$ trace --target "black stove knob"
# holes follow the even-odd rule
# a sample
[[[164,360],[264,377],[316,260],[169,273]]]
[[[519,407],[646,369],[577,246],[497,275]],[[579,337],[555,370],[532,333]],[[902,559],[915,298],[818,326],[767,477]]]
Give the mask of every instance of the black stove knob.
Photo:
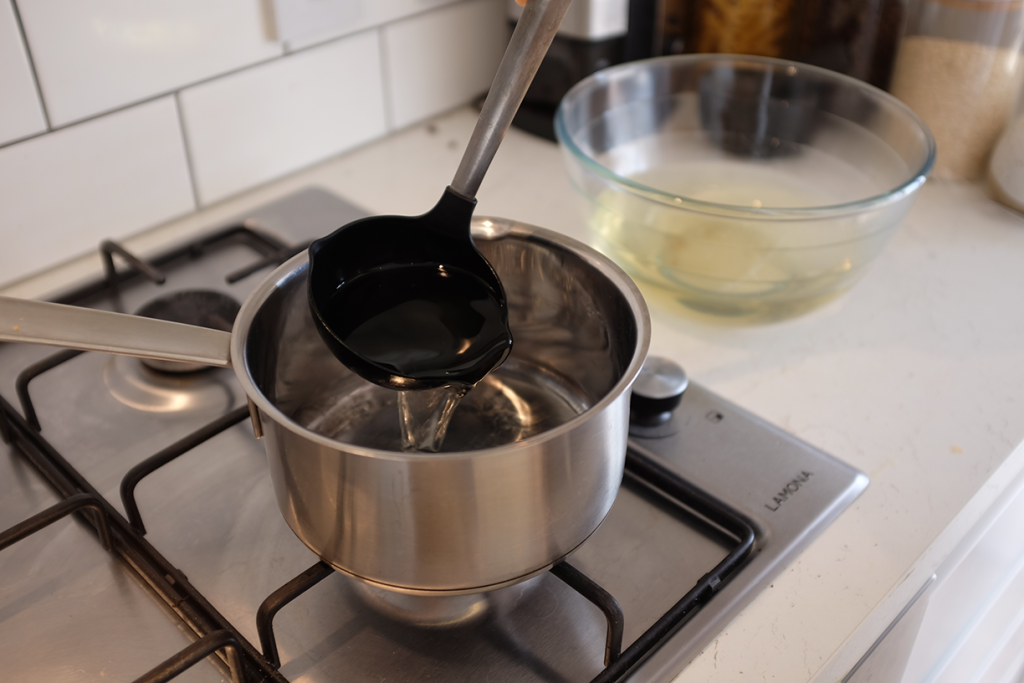
[[[630,421],[638,425],[650,426],[663,423],[670,419],[672,411],[680,404],[684,392],[688,384],[688,379],[682,367],[672,361],[658,357],[648,357],[643,366],[632,388],[630,403]]]

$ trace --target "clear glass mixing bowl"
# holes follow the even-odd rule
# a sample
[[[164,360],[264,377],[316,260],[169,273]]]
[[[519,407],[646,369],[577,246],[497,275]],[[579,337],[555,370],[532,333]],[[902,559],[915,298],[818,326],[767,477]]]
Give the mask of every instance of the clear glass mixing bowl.
[[[557,112],[555,128],[573,184],[579,195],[596,246],[628,270],[654,304],[668,302],[704,313],[753,321],[773,320],[796,315],[826,303],[852,286],[882,251],[934,164],[935,143],[927,127],[907,106],[872,85],[820,68],[776,59],[727,55],[687,55],[652,59],[605,69],[580,82],[565,96]]]

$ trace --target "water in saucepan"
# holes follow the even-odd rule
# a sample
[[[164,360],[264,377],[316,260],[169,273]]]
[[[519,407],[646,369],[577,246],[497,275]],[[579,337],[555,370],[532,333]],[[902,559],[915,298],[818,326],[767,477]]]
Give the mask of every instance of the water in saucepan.
[[[322,312],[326,324],[351,351],[389,374],[442,385],[438,389],[401,391],[398,402],[405,450],[438,451],[453,412],[460,399],[508,354],[512,341],[505,312],[497,295],[486,283],[466,271],[435,263],[431,264],[390,265],[361,274],[345,283],[332,298],[329,310]]]

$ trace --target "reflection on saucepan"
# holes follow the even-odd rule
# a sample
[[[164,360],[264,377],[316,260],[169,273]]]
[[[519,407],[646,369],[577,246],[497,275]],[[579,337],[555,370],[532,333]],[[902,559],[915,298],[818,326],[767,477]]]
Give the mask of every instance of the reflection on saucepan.
[[[526,597],[534,592],[542,583],[542,577],[537,576],[520,583],[490,592],[459,595],[413,595],[387,590],[357,580],[349,583],[353,593],[363,604],[382,616],[400,623],[421,628],[438,628],[443,629],[463,627],[477,624],[489,616],[509,613]]]
[[[358,581],[352,581],[353,593],[366,605],[383,616],[402,623],[420,627],[451,628],[477,623],[486,617],[491,610],[487,594],[477,594],[446,596],[433,596],[411,595],[389,591]]]

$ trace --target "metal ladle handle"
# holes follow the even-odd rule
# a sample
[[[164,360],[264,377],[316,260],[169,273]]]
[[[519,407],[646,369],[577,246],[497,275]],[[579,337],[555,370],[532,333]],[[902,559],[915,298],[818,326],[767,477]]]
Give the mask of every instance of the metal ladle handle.
[[[0,341],[20,342],[192,363],[221,367],[230,367],[230,333],[217,330],[131,315],[39,301],[0,297]]]
[[[475,197],[485,174],[547,51],[570,4],[570,0],[528,0],[514,31],[499,67],[466,150],[450,186],[452,190],[470,199]]]

